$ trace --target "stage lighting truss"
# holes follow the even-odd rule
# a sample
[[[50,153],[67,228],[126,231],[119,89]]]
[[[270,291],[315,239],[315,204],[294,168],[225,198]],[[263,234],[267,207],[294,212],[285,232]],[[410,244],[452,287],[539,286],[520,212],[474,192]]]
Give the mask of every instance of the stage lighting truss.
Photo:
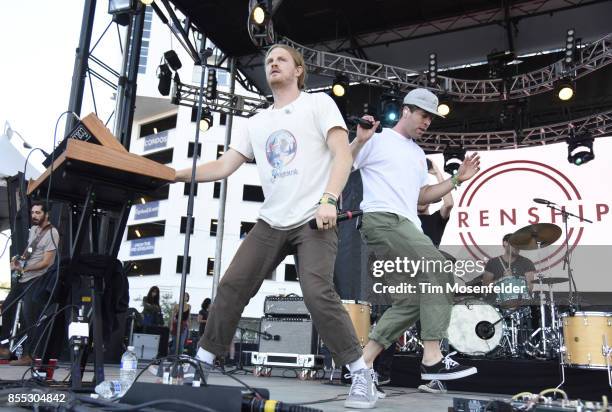
[[[578,166],[586,163],[594,159],[595,155],[593,149],[593,145],[594,139],[590,132],[587,130],[577,134],[571,131],[570,136],[567,140],[568,148],[568,162]]]
[[[427,74],[403,68],[324,51],[317,50],[304,46],[284,37],[281,42],[290,45],[302,53],[308,70],[324,76],[334,77],[340,73],[344,73],[354,81],[362,83],[369,83],[388,89],[397,89],[404,93],[416,87],[427,87],[435,93],[446,92],[453,100],[469,102],[487,102],[521,98],[554,90],[554,82],[567,76],[562,60],[535,71],[501,79],[472,80],[458,79],[437,75],[438,82],[435,86],[429,85]],[[611,63],[612,63],[612,33],[603,38],[580,48],[575,50],[575,62],[571,69],[574,79],[580,78]]]
[[[263,0],[249,0],[249,12],[247,24],[247,28],[249,36],[254,45],[260,48],[267,47],[275,43],[275,37],[272,19],[270,12],[271,9],[270,2]]]
[[[260,110],[265,109],[270,104],[266,99],[262,98],[243,96],[222,91],[217,89],[217,95],[215,100],[207,101],[206,105],[211,112],[216,112],[234,115],[241,117],[250,117],[256,114]],[[198,103],[199,90],[199,86],[180,83],[175,83],[177,100],[176,104],[192,107]]]
[[[451,175],[455,175],[464,159],[465,159],[466,151],[462,146],[448,146],[443,150],[444,164],[444,171]]]

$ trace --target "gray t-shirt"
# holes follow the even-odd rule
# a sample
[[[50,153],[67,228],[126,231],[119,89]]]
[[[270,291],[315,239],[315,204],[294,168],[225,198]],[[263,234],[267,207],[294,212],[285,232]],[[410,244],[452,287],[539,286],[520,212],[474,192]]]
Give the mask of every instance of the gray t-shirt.
[[[51,228],[44,233],[36,248],[32,252],[30,257],[26,263],[25,267],[27,267],[38,263],[42,261],[45,253],[51,251],[55,251],[59,241],[59,233],[55,228]],[[25,271],[18,282],[23,283],[35,278],[43,275],[47,271],[48,267],[47,268],[31,271]],[[41,229],[39,226],[32,226],[30,230],[28,241],[28,245],[31,245],[32,243],[38,235]]]

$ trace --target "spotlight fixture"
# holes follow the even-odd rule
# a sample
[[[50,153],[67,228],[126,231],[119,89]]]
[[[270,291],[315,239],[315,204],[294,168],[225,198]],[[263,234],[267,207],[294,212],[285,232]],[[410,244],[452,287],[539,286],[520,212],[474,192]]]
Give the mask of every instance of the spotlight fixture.
[[[217,95],[217,83],[216,70],[209,67],[207,74],[207,81],[205,90],[204,94],[207,100],[212,100],[216,99]]]
[[[158,67],[158,72],[157,76],[159,80],[158,89],[159,93],[163,96],[167,96],[170,94],[170,90],[172,79],[172,73],[168,65],[164,63]]]
[[[202,114],[198,124],[200,131],[205,132],[210,129],[213,125],[213,117],[211,111],[206,107],[202,107]],[[198,107],[193,105],[192,110],[191,121],[194,122],[197,120]]]
[[[430,86],[432,86],[436,85],[437,81],[437,72],[438,68],[437,61],[437,54],[435,53],[430,53],[429,58],[429,64],[427,76],[428,76],[428,82]]]
[[[595,155],[593,149],[593,145],[594,139],[588,131],[575,135],[572,130],[568,139],[567,138],[568,148],[568,162],[578,166],[586,163],[594,159]]]
[[[108,13],[114,15],[128,13],[132,12],[136,10],[136,4],[135,0],[109,0]]]
[[[256,4],[253,8],[251,12],[251,17],[254,23],[261,26],[265,21],[268,16],[267,12],[261,4]]]
[[[247,23],[247,27],[250,39],[258,47],[265,47],[275,43],[275,37],[272,23],[270,1],[262,0],[249,0],[249,14]]]
[[[455,175],[464,159],[465,159],[466,151],[462,146],[447,146],[444,150],[443,154],[444,160],[444,171],[451,175]]]
[[[575,34],[575,29],[571,28],[567,30],[566,39],[565,49],[564,64],[567,66],[571,65],[575,60],[576,43]]]
[[[178,56],[174,50],[170,50],[164,53],[164,59],[173,71],[175,71],[179,70],[182,66],[182,64]]]
[[[555,86],[555,92],[558,98],[563,101],[568,101],[574,96],[575,92],[575,86],[571,79],[567,78],[558,81]]]
[[[379,117],[381,120],[381,124],[385,127],[391,127],[395,125],[400,118],[401,106],[401,101],[398,96],[396,92],[389,92],[391,93],[385,94],[381,97],[380,106]]]
[[[338,75],[335,79],[332,86],[332,94],[337,97],[341,97],[345,96],[349,86],[349,80],[346,76],[342,75]]]
[[[446,97],[441,97],[437,108],[437,112],[442,116],[446,116],[450,113],[451,109],[451,104],[450,100]]]

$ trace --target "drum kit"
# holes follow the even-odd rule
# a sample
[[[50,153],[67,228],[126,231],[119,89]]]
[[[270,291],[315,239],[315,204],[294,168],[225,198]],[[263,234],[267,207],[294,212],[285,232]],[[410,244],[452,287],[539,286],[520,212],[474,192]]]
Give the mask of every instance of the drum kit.
[[[525,277],[505,276],[494,283],[498,286],[510,285],[516,288],[502,288],[513,292],[496,294],[494,302],[478,296],[465,297],[453,307],[448,332],[448,343],[458,352],[464,355],[497,358],[519,358],[558,359],[563,371],[565,367],[592,369],[607,369],[609,382],[612,388],[612,313],[577,311],[573,303],[571,272],[567,259],[568,277],[548,277],[539,272],[531,283],[535,293],[518,293],[513,291],[530,291]],[[560,238],[562,232],[560,227],[554,224],[540,223],[527,226],[515,232],[509,239],[510,245],[520,250],[539,250],[551,245]],[[569,300],[562,303],[568,304],[569,310],[561,313],[554,297],[553,285],[570,282]],[[399,346],[401,351],[418,352],[421,348],[416,330],[412,328],[404,333]],[[569,254],[566,246],[566,260]]]

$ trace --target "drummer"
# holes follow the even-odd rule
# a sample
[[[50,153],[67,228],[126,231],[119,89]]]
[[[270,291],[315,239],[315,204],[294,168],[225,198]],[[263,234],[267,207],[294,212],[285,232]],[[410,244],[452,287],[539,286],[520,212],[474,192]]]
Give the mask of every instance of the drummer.
[[[509,233],[504,236],[502,242],[504,249],[504,254],[490,259],[487,263],[482,278],[482,285],[486,286],[508,277],[515,277],[524,279],[529,289],[530,295],[534,286],[532,282],[535,278],[535,267],[533,262],[529,259],[519,254],[520,251],[510,243],[510,239],[513,234]]]

